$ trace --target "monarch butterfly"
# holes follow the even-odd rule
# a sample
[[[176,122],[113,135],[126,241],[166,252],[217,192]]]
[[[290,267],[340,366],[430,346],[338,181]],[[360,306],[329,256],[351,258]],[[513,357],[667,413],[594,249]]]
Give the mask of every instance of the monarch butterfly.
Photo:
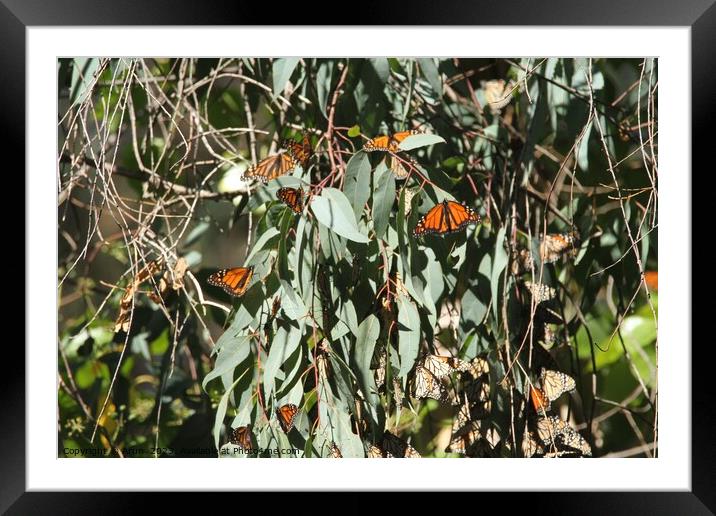
[[[407,156],[403,156],[399,157],[396,155],[391,155],[385,158],[384,162],[398,180],[404,179],[408,177],[410,171],[409,170],[401,159],[401,157],[407,161],[412,165],[415,166],[416,164],[415,160]]]
[[[279,423],[284,432],[287,433],[293,428],[295,418],[298,412],[298,407],[294,404],[286,404],[277,409],[277,414]]]
[[[293,140],[284,140],[282,143],[282,147],[287,150],[287,152],[299,162],[304,170],[312,154],[312,151],[309,138],[307,133],[304,133],[302,143],[299,143]]]
[[[431,233],[444,234],[455,232],[460,230],[472,222],[479,223],[481,219],[479,215],[472,209],[460,203],[453,201],[444,200],[443,202],[436,205],[427,212],[418,222],[412,234],[416,237]]]
[[[535,411],[540,414],[549,410],[551,405],[549,400],[542,389],[531,386],[529,391],[532,404]]]
[[[252,179],[258,179],[264,183],[266,183],[278,177],[288,174],[299,165],[299,160],[289,152],[285,152],[276,155],[270,156],[262,160],[255,165],[251,166],[243,175],[243,180]]]
[[[480,425],[479,421],[470,421],[468,424],[461,427],[456,430],[454,428],[451,440],[446,451],[454,453],[467,454],[471,447],[482,438],[480,430]]]
[[[411,445],[389,432],[385,430],[383,438],[382,447],[385,457],[394,458],[419,458],[422,456]]]
[[[558,371],[542,368],[540,376],[542,391],[550,402],[555,400],[560,397],[563,393],[575,390],[576,386],[575,379],[565,373]]]
[[[412,135],[420,134],[420,132],[416,130],[408,130],[395,133],[389,136],[387,135],[383,135],[377,136],[367,141],[363,146],[363,150],[367,152],[381,151],[394,153],[398,152],[400,143],[408,137]]]
[[[434,375],[426,368],[418,364],[415,369],[414,384],[414,394],[417,399],[430,398],[437,400],[442,403],[448,401],[449,395],[446,388],[435,375]]]
[[[230,443],[234,445],[239,446],[245,450],[251,449],[251,438],[250,425],[238,427],[233,430],[230,439]]]
[[[367,446],[367,450],[366,452],[367,458],[383,458],[383,453],[382,449],[377,446],[370,444]]]
[[[578,233],[575,231],[563,234],[547,234],[541,242],[539,247],[540,257],[543,263],[551,263],[555,262],[564,254],[569,252],[573,255],[576,250],[578,239]]]
[[[386,374],[387,354],[384,347],[381,349],[376,351],[372,359],[371,369],[374,369],[374,379],[377,387],[380,391],[382,389],[385,383]]]
[[[550,286],[540,283],[534,283],[530,281],[525,281],[524,284],[529,291],[532,295],[535,300],[535,303],[538,304],[543,302],[548,301],[554,298],[556,294],[556,290]]]
[[[548,416],[546,417],[542,417],[537,420],[536,428],[538,437],[545,445],[549,445],[555,442],[555,439],[563,434],[569,426],[565,421],[556,416]]]
[[[342,454],[340,450],[335,443],[336,442],[331,442],[330,449],[330,453],[332,458],[343,458]]]
[[[426,355],[423,359],[421,365],[425,368],[437,378],[441,378],[455,371],[467,371],[469,367],[467,363],[455,357],[432,355]]]
[[[285,187],[279,189],[277,192],[277,197],[285,204],[289,206],[292,211],[298,214],[301,214],[303,207],[303,201],[304,193],[302,189],[298,189]]]
[[[247,290],[253,274],[253,267],[238,267],[222,269],[210,275],[207,281],[211,285],[221,287],[230,295],[238,297],[243,295]]]
[[[557,438],[557,444],[566,447],[577,450],[584,456],[591,456],[592,454],[591,447],[587,441],[575,430],[571,427],[567,426],[561,435]]]
[[[528,430],[523,434],[522,445],[522,450],[524,457],[530,458],[538,454],[540,455],[544,455],[545,451],[542,445],[538,441],[535,436],[533,432]]]
[[[518,248],[512,250],[512,257],[511,268],[512,272],[515,276],[519,276],[531,270],[533,260],[531,252],[525,248]]]

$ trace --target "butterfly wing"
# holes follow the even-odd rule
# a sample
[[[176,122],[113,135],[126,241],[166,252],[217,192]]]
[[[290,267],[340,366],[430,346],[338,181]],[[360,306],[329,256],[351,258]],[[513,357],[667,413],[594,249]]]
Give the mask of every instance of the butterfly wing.
[[[230,438],[230,443],[239,446],[245,450],[251,449],[251,435],[249,426],[241,426],[243,427],[238,427],[232,431],[232,434]]]
[[[367,141],[363,146],[363,150],[367,152],[382,151],[389,151],[391,138],[387,135],[379,135]]]
[[[419,131],[415,130],[408,130],[404,131],[401,131],[393,134],[391,138],[391,151],[396,152],[399,150],[399,144],[403,142],[407,137],[414,135],[419,134]]]
[[[383,452],[381,448],[377,446],[370,444],[372,445],[368,445],[366,453],[368,459],[369,458],[383,458]]]
[[[277,409],[277,414],[280,426],[286,434],[293,428],[295,418],[298,412],[298,407],[294,404],[286,404]]]
[[[480,221],[479,215],[472,209],[460,203],[453,201],[444,201],[432,208],[419,220],[413,232],[416,237],[426,234],[445,234],[459,231],[471,223],[476,223]]]
[[[429,370],[422,366],[416,366],[414,381],[414,394],[417,399],[430,398],[443,402],[447,401],[449,397],[447,389]]]
[[[547,234],[540,243],[539,251],[541,259],[543,263],[552,263],[557,261],[564,253],[576,251],[576,246],[579,238],[576,231],[563,234]]]
[[[340,450],[337,446],[335,442],[331,442],[330,449],[330,453],[332,458],[343,458],[342,454]]]
[[[556,293],[555,289],[547,285],[540,283],[534,283],[530,281],[525,281],[524,284],[535,299],[535,302],[538,304],[552,299],[555,297]]]
[[[555,400],[560,397],[563,393],[575,390],[576,384],[575,379],[563,372],[549,369],[542,369],[541,374],[542,391],[550,402]]]
[[[277,192],[277,198],[290,207],[293,212],[300,214],[303,209],[303,201],[304,193],[302,189],[298,189],[285,187],[279,189]]]
[[[293,170],[300,163],[289,151],[266,158],[250,168],[243,175],[243,180],[252,179],[257,179],[266,183],[276,178],[287,174]]]
[[[282,147],[305,169],[308,162],[312,154],[312,150],[309,138],[307,133],[304,133],[302,142],[300,143],[293,140],[286,140],[282,142]]]
[[[538,436],[545,445],[549,445],[555,442],[555,439],[563,434],[568,427],[567,423],[556,416],[548,416],[546,417],[540,417],[537,421],[536,427]]]
[[[426,355],[422,362],[422,366],[425,368],[437,378],[441,378],[455,371],[465,370],[467,366],[466,363],[454,357],[434,355]]]
[[[223,288],[229,295],[237,297],[242,296],[248,288],[253,274],[253,267],[237,267],[233,268],[222,269],[209,276],[208,281],[209,285],[217,286]]]
[[[398,180],[401,180],[407,178],[409,174],[409,171],[401,160],[401,159],[394,155],[391,155],[387,164],[388,167]]]
[[[445,213],[445,209],[443,204],[437,204],[421,217],[415,227],[413,233],[415,237],[434,233],[443,234],[449,232],[449,227],[446,220]]]
[[[530,396],[532,404],[534,409],[538,414],[542,414],[550,409],[550,402],[543,390],[535,387],[530,387]]]

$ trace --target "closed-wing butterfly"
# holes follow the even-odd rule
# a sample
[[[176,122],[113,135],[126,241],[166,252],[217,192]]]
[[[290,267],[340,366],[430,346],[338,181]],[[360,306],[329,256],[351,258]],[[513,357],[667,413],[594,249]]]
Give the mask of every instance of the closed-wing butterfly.
[[[368,444],[367,446],[367,450],[366,452],[367,458],[383,458],[383,452],[381,448],[377,446],[372,444]]]
[[[279,188],[277,192],[278,199],[288,206],[289,206],[292,211],[298,214],[302,213],[304,202],[303,204],[304,192],[302,189],[291,188],[289,187]]]
[[[592,452],[591,447],[587,441],[581,436],[579,432],[568,426],[557,439],[556,442],[560,448],[567,447],[579,451],[584,456],[591,456]]]
[[[233,296],[242,296],[248,288],[253,274],[253,267],[238,267],[222,269],[209,276],[208,281],[210,285],[221,287],[224,291]]]
[[[545,445],[549,445],[553,443],[557,437],[561,436],[569,427],[567,423],[558,417],[550,415],[546,417],[540,417],[537,421],[536,428],[538,437]]]
[[[239,446],[245,450],[251,449],[251,438],[250,425],[235,428],[232,432],[230,439],[230,443]]]
[[[287,433],[293,428],[295,418],[298,412],[298,407],[294,404],[284,404],[276,410],[279,423],[284,432]]]
[[[393,434],[387,431],[385,431],[383,436],[382,449],[386,457],[391,458],[419,458],[422,456],[412,446]]]
[[[416,130],[408,130],[395,133],[391,135],[383,135],[377,136],[367,141],[363,146],[363,150],[367,152],[381,151],[395,153],[400,150],[399,146],[401,142],[411,135],[420,134],[420,132]]]
[[[332,458],[343,458],[342,454],[340,450],[337,446],[335,442],[331,442],[330,449],[330,453]]]
[[[469,368],[469,364],[455,357],[435,355],[426,355],[422,361],[422,366],[430,372],[437,378],[441,378],[455,371],[467,371]]]
[[[575,390],[576,386],[575,379],[563,372],[543,368],[540,375],[542,391],[550,402],[555,400],[560,397],[563,393]]]
[[[412,158],[405,156],[399,156],[392,154],[384,159],[385,164],[391,171],[398,180],[406,179],[408,176],[410,171],[405,161],[409,162],[413,167],[417,164]]]
[[[550,402],[542,389],[531,386],[530,389],[530,398],[534,409],[538,414],[542,414],[550,409]]]
[[[540,283],[534,283],[530,281],[525,281],[524,284],[525,286],[532,295],[534,299],[536,304],[537,304],[554,299],[556,292],[554,288],[544,284]]]
[[[541,242],[539,247],[540,257],[543,263],[551,263],[555,262],[563,255],[569,252],[574,255],[578,243],[579,237],[576,231],[563,234],[547,234]]]
[[[430,398],[440,401],[442,403],[448,401],[449,397],[448,391],[441,381],[426,368],[418,364],[415,369],[414,384],[414,394],[417,399]]]
[[[471,223],[479,223],[481,219],[479,215],[472,209],[460,203],[453,201],[444,200],[443,202],[436,205],[427,212],[418,222],[413,231],[413,234],[416,238],[426,234],[438,234],[442,235],[458,231],[462,229]]]

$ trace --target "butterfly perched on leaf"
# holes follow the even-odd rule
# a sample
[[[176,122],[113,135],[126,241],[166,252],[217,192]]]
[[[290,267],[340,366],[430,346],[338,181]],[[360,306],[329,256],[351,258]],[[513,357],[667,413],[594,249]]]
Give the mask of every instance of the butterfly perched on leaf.
[[[576,231],[562,234],[547,234],[542,240],[539,247],[540,257],[543,263],[552,263],[557,261],[562,256],[569,253],[573,256],[576,255],[576,251],[579,241],[579,237]]]
[[[363,146],[363,150],[367,152],[381,151],[386,152],[396,153],[400,151],[399,145],[403,140],[412,135],[420,134],[420,132],[416,130],[407,130],[388,135],[383,135],[377,136],[367,141]]]
[[[443,383],[425,367],[417,365],[415,369],[415,375],[413,381],[414,388],[413,391],[415,397],[419,399],[428,398],[434,399],[442,403],[449,401],[449,394],[447,389]]]
[[[287,187],[278,189],[277,194],[277,198],[292,209],[291,210],[297,214],[301,214],[304,204],[303,200],[304,196],[304,191],[301,189]]]
[[[266,183],[276,178],[290,173],[298,166],[305,167],[311,155],[311,149],[307,134],[304,137],[302,145],[292,140],[282,141],[282,147],[285,151],[281,153],[265,158],[249,168],[243,175],[243,180],[252,179],[257,179]]]
[[[566,392],[570,392],[576,389],[576,382],[572,377],[560,371],[542,368],[540,377],[542,390],[549,401],[554,401]]]
[[[230,443],[234,445],[239,446],[245,450],[251,449],[251,437],[250,426],[242,426],[234,429],[232,432],[230,439]]]
[[[298,412],[298,407],[294,404],[286,404],[279,407],[276,411],[279,423],[283,431],[287,434],[293,427],[295,418]]]
[[[481,219],[479,215],[472,209],[460,203],[453,201],[444,200],[443,202],[436,205],[427,212],[418,222],[413,231],[414,237],[418,237],[428,234],[438,234],[442,235],[458,231],[472,223],[479,223]]]
[[[243,295],[249,287],[251,279],[253,275],[253,267],[236,267],[230,268],[222,269],[210,275],[207,281],[211,285],[220,287],[230,295],[238,297]]]

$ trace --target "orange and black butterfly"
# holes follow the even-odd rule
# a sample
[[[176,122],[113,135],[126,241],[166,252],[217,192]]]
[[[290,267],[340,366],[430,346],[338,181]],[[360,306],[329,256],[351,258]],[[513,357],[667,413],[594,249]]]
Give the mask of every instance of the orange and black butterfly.
[[[278,189],[277,198],[290,207],[292,211],[298,214],[302,213],[304,202],[303,204],[304,193],[302,189],[298,189],[286,187]]]
[[[540,414],[550,409],[550,401],[547,397],[543,390],[532,386],[530,389],[530,396],[533,407],[535,411]]]
[[[247,450],[251,448],[251,437],[250,426],[242,426],[233,430],[230,439],[230,443],[239,446],[244,449]]]
[[[282,147],[301,164],[302,168],[305,168],[312,154],[312,150],[308,134],[304,133],[302,143],[299,143],[293,140],[284,140],[282,143]]]
[[[444,200],[443,202],[436,205],[427,212],[418,222],[413,232],[414,237],[418,237],[427,234],[441,234],[441,235],[458,231],[462,229],[470,223],[479,223],[481,219],[479,215],[472,209],[460,203],[453,201]]]
[[[284,432],[287,433],[293,428],[295,418],[298,412],[298,407],[294,404],[285,404],[277,409],[276,411],[279,423]]]
[[[399,144],[408,137],[412,135],[420,134],[420,132],[416,130],[408,130],[395,133],[391,135],[383,135],[377,136],[367,141],[363,146],[363,150],[367,152],[381,151],[395,153],[399,152]]]
[[[284,140],[281,145],[285,152],[267,157],[249,168],[243,175],[243,180],[252,179],[258,179],[266,183],[278,177],[288,174],[301,164],[304,169],[311,155],[311,149],[309,140],[307,135],[304,135],[303,143],[300,144],[292,140]]]
[[[232,268],[221,269],[209,276],[208,281],[209,285],[217,286],[223,288],[229,295],[238,297],[243,295],[248,288],[253,274],[253,267],[236,267]]]
[[[575,231],[563,234],[547,234],[540,244],[539,250],[541,259],[543,263],[552,263],[558,261],[562,255],[569,253],[573,256],[576,256],[579,244],[579,234]]]

